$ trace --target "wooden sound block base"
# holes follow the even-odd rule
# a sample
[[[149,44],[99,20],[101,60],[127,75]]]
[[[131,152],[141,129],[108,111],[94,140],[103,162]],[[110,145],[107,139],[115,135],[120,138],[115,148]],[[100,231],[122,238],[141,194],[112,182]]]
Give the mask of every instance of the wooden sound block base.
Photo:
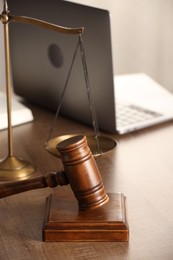
[[[79,211],[78,207],[78,203],[75,197],[69,196],[60,196],[56,193],[49,196],[46,200],[46,212],[43,227],[43,241],[99,241],[128,241],[129,232],[128,227],[126,220],[125,198],[123,194],[119,193],[109,193],[109,202],[103,206],[98,208],[86,211]]]

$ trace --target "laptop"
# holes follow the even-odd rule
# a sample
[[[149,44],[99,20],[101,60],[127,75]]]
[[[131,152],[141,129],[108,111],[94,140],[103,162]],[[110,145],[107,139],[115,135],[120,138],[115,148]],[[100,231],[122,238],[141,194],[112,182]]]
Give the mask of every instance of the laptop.
[[[166,121],[173,118],[173,96],[146,75],[140,74],[118,76],[114,77],[113,72],[111,37],[111,29],[110,14],[108,10],[93,7],[61,0],[8,0],[8,4],[11,15],[27,16],[39,19],[55,24],[68,27],[84,27],[83,40],[92,99],[96,113],[99,130],[109,133],[117,133],[122,134]],[[11,65],[12,71],[13,87],[16,94],[25,98],[29,101],[38,105],[56,112],[59,106],[67,77],[78,41],[78,36],[59,33],[43,28],[24,23],[15,23],[11,22],[9,27],[10,37]],[[76,57],[71,72],[68,83],[62,103],[60,113],[68,117],[92,126],[92,115],[88,98],[84,71],[80,51],[77,51]],[[137,122],[132,121],[127,108],[135,115],[139,110],[140,118],[136,115]],[[169,99],[169,107],[170,111],[165,110],[165,104],[168,104]],[[119,116],[123,116],[122,124],[119,118]],[[149,98],[150,94],[154,99],[150,100]],[[141,98],[147,102],[140,102]],[[127,122],[125,121],[124,114],[127,118]],[[126,109],[123,113],[123,107]],[[145,119],[145,123],[141,119]],[[159,94],[156,94],[158,89]]]

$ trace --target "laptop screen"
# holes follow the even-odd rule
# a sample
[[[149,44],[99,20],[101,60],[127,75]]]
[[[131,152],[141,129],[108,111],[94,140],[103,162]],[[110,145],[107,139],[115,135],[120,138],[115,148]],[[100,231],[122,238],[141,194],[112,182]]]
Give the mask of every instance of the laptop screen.
[[[89,79],[93,101],[95,107],[99,129],[114,133],[115,131],[115,114],[113,76],[110,24],[109,11],[96,8],[65,1],[55,0],[24,0],[9,0],[8,5],[11,15],[27,16],[39,19],[62,26],[72,27],[84,27],[84,32],[82,35],[85,50]],[[24,23],[18,23],[10,22],[10,47],[13,85],[15,93],[40,106],[56,111],[59,103],[60,97],[62,93],[78,40],[78,36],[59,33],[43,28]],[[71,73],[60,112],[64,115],[90,125],[92,125],[92,118],[88,99],[87,95],[85,79],[82,65],[80,51],[78,51]]]

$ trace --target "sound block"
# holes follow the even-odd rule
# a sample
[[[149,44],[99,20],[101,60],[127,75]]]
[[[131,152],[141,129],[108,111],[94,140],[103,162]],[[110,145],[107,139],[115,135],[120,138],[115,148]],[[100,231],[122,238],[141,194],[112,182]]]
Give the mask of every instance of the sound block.
[[[104,205],[100,207],[95,209],[91,209],[87,211],[79,211],[78,207],[78,203],[75,197],[71,196],[65,196],[61,197],[56,193],[46,198],[46,210],[45,217],[43,225],[43,241],[62,241],[128,241],[129,234],[128,225],[126,221],[126,217],[125,198],[122,193],[109,193],[109,202]]]

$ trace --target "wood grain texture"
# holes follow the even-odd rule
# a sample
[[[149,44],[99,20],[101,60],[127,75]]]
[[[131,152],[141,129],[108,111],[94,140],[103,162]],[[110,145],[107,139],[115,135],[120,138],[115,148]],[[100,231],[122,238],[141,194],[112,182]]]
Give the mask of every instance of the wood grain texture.
[[[108,194],[109,200],[105,205],[84,212],[79,210],[76,200],[70,196],[64,196],[60,197],[57,192],[47,198],[45,218],[43,228],[43,240],[51,242],[68,241],[107,241],[126,242],[128,241],[129,233],[128,226],[126,218],[126,214],[125,199],[124,195],[120,193],[112,193]]]
[[[128,222],[130,230],[129,242],[42,242],[42,228],[45,211],[45,198],[56,191],[56,187],[55,189],[48,188],[40,190],[35,190],[5,198],[0,200],[0,259],[5,260],[9,259],[17,260],[21,259],[28,260],[32,259],[43,260],[52,259],[50,260],[65,259],[73,260],[98,259],[108,260],[117,259],[128,259],[153,260],[172,259],[173,253],[172,240],[173,242],[173,209],[172,205],[173,191],[173,162],[172,158],[173,150],[173,123],[172,122],[124,136],[113,136],[118,142],[118,146],[111,152],[97,159],[97,163],[100,170],[105,187],[106,193],[122,192],[127,198],[127,206]],[[47,172],[56,170],[62,167],[61,161],[47,152],[43,147],[49,132],[49,128],[52,121],[53,115],[48,112],[32,106],[32,108],[35,118],[35,122],[14,128],[14,151],[16,156],[20,156],[29,161],[37,167],[38,174],[46,174]],[[91,133],[92,129],[62,117],[57,120],[57,127],[53,135],[58,135],[72,133]],[[6,155],[7,131],[0,131],[0,159]],[[58,192],[60,196],[69,195],[74,196],[69,186],[57,187]]]

